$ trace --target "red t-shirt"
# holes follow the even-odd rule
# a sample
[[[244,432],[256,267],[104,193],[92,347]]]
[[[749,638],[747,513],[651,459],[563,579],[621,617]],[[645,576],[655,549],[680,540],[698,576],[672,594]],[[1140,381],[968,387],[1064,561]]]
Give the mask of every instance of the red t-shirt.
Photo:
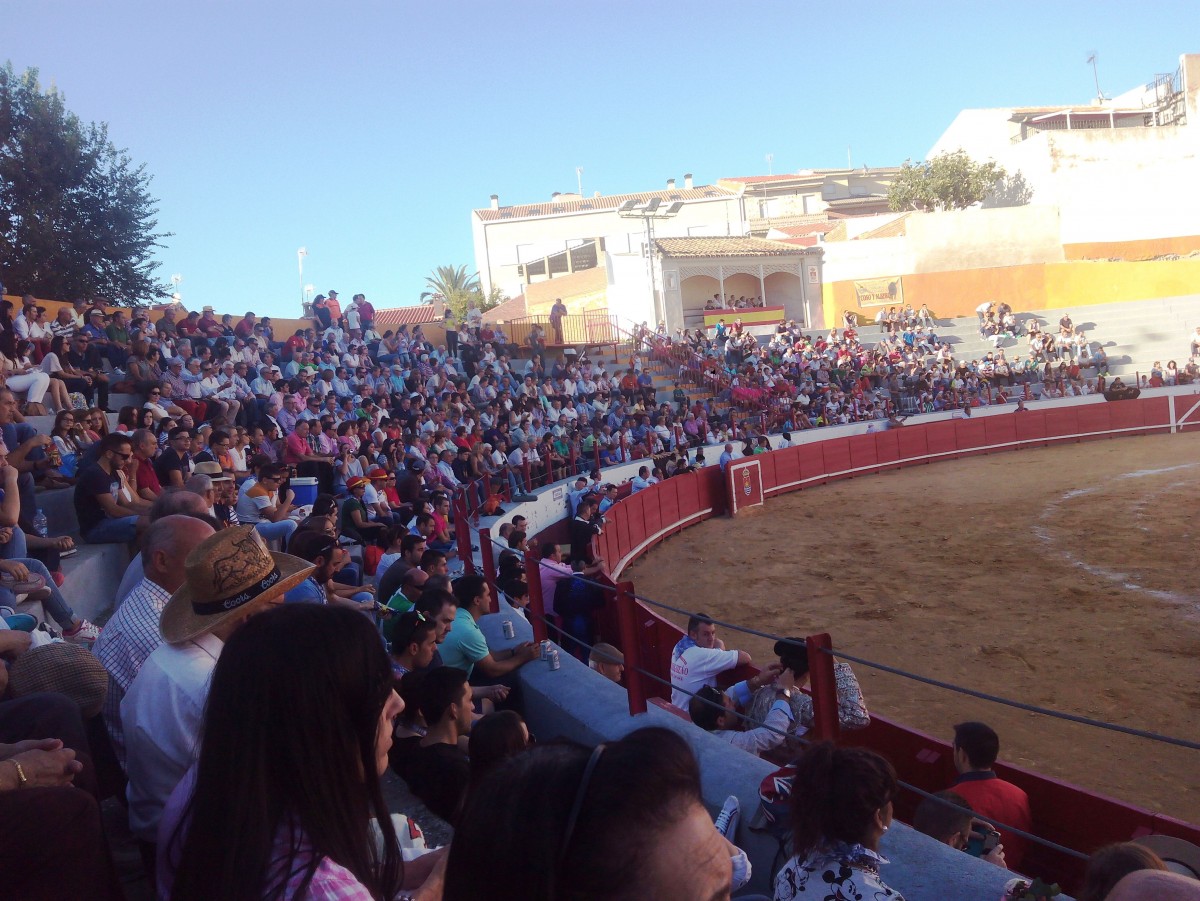
[[[1021,788],[998,777],[993,773],[969,773],[962,775],[951,788],[968,802],[975,813],[982,818],[999,822],[1028,832],[1032,831],[1032,819],[1028,796]],[[1018,870],[1027,847],[1027,841],[1000,827],[1001,841],[1004,846],[1005,859],[1010,869]]]
[[[139,459],[136,474],[137,483],[139,488],[150,488],[156,495],[162,492],[162,487],[155,470],[152,459]]]

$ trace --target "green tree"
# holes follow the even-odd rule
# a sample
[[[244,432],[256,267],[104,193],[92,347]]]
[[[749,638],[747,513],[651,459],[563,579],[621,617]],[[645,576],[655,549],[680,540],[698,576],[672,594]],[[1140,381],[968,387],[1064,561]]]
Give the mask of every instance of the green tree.
[[[444,265],[437,267],[433,274],[425,279],[427,286],[432,289],[421,294],[422,301],[426,301],[434,297],[440,297],[454,314],[457,320],[462,321],[473,302],[484,312],[497,306],[509,298],[497,287],[493,287],[486,296],[483,294],[477,274],[468,274],[467,266],[456,266]]]
[[[925,211],[937,211],[964,208],[983,201],[1006,174],[1004,168],[995,162],[977,163],[963,150],[940,154],[926,161],[915,163],[907,159],[890,187],[888,195],[889,208],[896,211],[920,210]]]
[[[168,287],[154,278],[160,264],[150,258],[166,234],[157,232],[157,202],[149,193],[150,178],[143,165],[134,165],[126,150],[117,149],[109,139],[106,124],[84,123],[67,109],[61,92],[41,89],[36,68],[17,76],[10,62],[0,69],[0,275],[8,290],[51,298],[101,297],[121,301],[142,300],[165,295]]]

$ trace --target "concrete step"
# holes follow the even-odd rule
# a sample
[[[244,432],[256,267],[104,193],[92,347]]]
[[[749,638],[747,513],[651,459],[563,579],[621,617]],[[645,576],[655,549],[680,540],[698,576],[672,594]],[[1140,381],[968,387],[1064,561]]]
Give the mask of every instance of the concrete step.
[[[130,558],[129,552],[124,544],[89,545],[77,543],[80,548],[76,554],[63,560],[62,564],[65,580],[60,590],[77,615],[95,622],[103,622],[113,611],[115,594]]]
[[[78,535],[78,524],[73,504],[74,488],[56,489],[39,491],[36,496],[38,507],[45,513],[48,523],[48,534],[52,536]]]

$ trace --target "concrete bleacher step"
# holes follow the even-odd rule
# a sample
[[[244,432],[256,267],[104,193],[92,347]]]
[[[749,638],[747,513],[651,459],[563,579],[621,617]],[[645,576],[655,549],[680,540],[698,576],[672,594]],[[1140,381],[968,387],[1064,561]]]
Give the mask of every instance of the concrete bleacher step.
[[[65,580],[60,592],[78,616],[97,622],[105,620],[113,612],[115,594],[130,558],[129,552],[124,544],[89,545],[80,543],[77,539],[78,553],[61,561]]]
[[[38,508],[44,512],[47,518],[48,534],[52,536],[77,535],[78,527],[73,500],[74,488],[61,488],[48,490],[38,491],[36,497]]]

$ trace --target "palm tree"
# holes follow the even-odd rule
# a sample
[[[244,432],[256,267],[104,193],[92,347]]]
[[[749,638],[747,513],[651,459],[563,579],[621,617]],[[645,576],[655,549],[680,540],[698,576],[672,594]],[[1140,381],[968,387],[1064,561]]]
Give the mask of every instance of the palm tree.
[[[426,279],[426,283],[433,290],[420,295],[423,300],[435,294],[441,294],[448,302],[453,298],[459,298],[479,291],[480,285],[477,273],[468,275],[466,265],[460,266],[443,265],[437,267],[434,273]]]

